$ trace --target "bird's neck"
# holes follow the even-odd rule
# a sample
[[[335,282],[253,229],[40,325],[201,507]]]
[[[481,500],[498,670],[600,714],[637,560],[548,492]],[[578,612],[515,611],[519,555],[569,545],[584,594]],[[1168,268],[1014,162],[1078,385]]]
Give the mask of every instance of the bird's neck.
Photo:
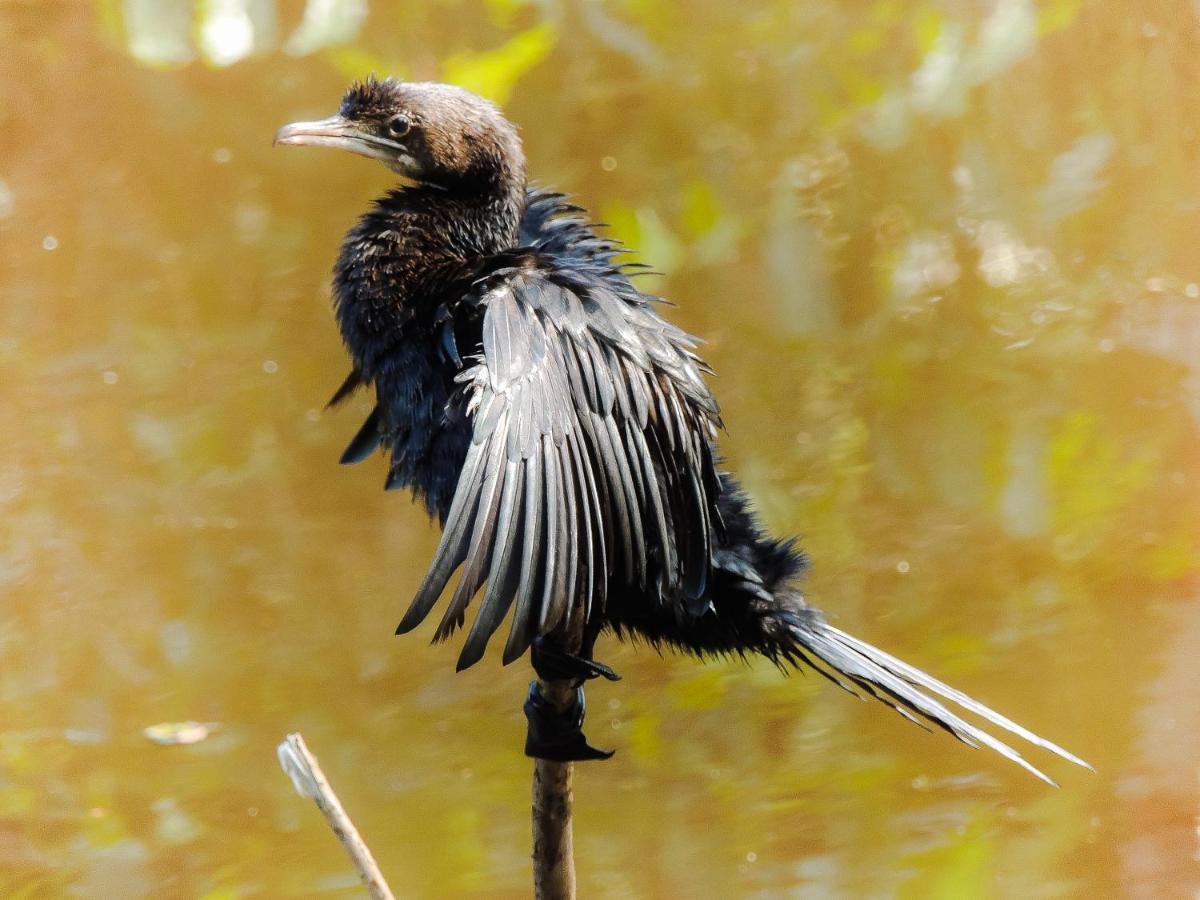
[[[361,370],[370,373],[379,357],[406,329],[422,322],[430,324],[438,308],[459,296],[485,258],[516,246],[525,203],[524,180],[512,179],[492,189],[461,193],[425,185],[395,189],[380,199],[348,234],[335,270],[335,306],[344,340]]]
[[[477,190],[449,190],[429,184],[395,189],[376,202],[376,208],[388,221],[391,227],[400,228],[413,244],[409,249],[426,257],[452,257],[461,258],[485,256],[509,249],[515,245],[525,202],[524,183],[511,180]]]

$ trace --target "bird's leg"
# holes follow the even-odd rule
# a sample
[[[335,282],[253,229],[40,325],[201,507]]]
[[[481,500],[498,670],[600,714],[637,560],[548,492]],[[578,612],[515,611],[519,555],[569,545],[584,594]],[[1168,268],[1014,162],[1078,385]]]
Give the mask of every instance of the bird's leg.
[[[583,637],[582,645],[578,654],[570,653],[551,637],[542,635],[534,640],[531,652],[532,666],[543,681],[574,681],[577,688],[588,680],[598,677],[617,682],[621,678],[609,667],[596,661],[592,658],[599,629],[589,625]]]
[[[599,677],[619,681],[619,676],[610,668],[590,659],[596,636],[589,628],[579,655],[569,653],[550,637],[540,637],[535,640],[531,654],[533,667],[540,678],[531,682],[524,709],[528,724],[525,754],[530,757],[556,761],[578,761],[610,758],[613,752],[600,750],[591,746],[581,731],[586,709],[583,685],[586,680]]]

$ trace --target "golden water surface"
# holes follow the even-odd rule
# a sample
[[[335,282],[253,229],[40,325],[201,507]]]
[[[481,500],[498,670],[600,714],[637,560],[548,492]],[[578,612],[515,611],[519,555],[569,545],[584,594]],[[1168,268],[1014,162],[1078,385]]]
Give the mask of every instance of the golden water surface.
[[[404,495],[383,493],[384,461],[340,469],[335,461],[366,409],[322,410],[347,368],[329,308],[327,278],[342,232],[391,179],[381,166],[332,152],[271,149],[278,124],[332,113],[348,80],[371,72],[458,82],[497,99],[522,126],[534,177],[573,193],[660,272],[643,283],[678,303],[670,317],[704,338],[729,429],[721,444],[774,531],[800,534],[813,562],[811,594],[839,625],[936,673],[1094,763],[1096,775],[1037,754],[1061,790],[810,678],[736,661],[697,662],[603,640],[598,652],[625,680],[589,687],[589,736],[617,757],[578,769],[577,853],[582,897],[1195,897],[1200,883],[1200,9],[1193,2],[804,0],[800,2],[521,0],[100,0],[94,3],[8,0],[0,11],[0,897],[354,897],[361,890],[339,845],[278,769],[274,747],[287,731],[303,730],[400,897],[528,896],[528,762],[521,754],[526,664],[502,668],[495,657],[456,676],[454,649],[391,635],[436,543],[436,532]]]

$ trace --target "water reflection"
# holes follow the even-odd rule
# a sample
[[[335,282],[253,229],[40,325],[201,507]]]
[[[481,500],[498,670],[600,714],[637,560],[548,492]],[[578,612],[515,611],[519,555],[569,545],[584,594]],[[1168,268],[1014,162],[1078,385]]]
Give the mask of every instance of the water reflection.
[[[594,693],[595,741],[621,752],[580,777],[579,858],[585,896],[1180,896],[1196,892],[1195,678],[1200,546],[1200,320],[1195,123],[1200,106],[1195,10],[1182,0],[1130,12],[1101,4],[765,3],[750,11],[719,3],[297,4],[127,1],[86,5],[2,5],[5,154],[0,155],[0,430],[7,436],[0,470],[0,894],[22,896],[304,896],[355,891],[340,851],[274,766],[273,746],[287,730],[303,729],[399,892],[408,896],[527,896],[526,762],[519,757],[524,670],[490,666],[456,677],[448,652],[390,634],[436,540],[416,508],[381,491],[382,465],[339,471],[334,462],[357,417],[320,408],[345,368],[323,287],[341,232],[387,181],[373,166],[319,155],[279,158],[268,145],[277,124],[330,110],[348,78],[372,70],[458,80],[502,100],[521,125],[537,177],[574,192],[666,275],[649,284],[679,303],[675,321],[705,336],[730,430],[722,445],[777,530],[802,532],[816,565],[811,591],[845,625],[948,678],[1096,763],[1096,777],[1063,771],[1059,793],[800,677],[606,646],[625,682]],[[142,729],[194,722],[212,730],[198,743],[153,744]]]

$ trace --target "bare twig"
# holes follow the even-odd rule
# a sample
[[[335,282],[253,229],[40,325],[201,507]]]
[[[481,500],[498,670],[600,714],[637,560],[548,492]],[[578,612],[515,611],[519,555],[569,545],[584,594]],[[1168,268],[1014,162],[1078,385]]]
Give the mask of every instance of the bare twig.
[[[533,868],[536,900],[574,900],[576,893],[572,822],[573,814],[573,763],[535,759],[532,798],[533,847]],[[575,690],[570,682],[540,680],[539,687],[543,697],[560,710],[568,708],[574,702]]]
[[[329,825],[350,856],[366,889],[373,900],[394,900],[394,896],[387,884],[374,859],[323,773],[316,758],[308,749],[300,733],[291,733],[277,747],[278,759],[283,770],[290,778],[299,795],[313,798]]]

